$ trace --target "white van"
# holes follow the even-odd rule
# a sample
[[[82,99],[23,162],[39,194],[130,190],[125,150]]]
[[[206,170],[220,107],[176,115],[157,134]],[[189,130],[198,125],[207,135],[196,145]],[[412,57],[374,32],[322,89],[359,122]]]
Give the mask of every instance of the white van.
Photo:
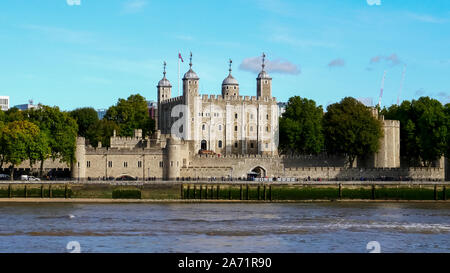
[[[24,181],[40,181],[40,179],[33,176],[23,175],[21,175],[21,180]]]

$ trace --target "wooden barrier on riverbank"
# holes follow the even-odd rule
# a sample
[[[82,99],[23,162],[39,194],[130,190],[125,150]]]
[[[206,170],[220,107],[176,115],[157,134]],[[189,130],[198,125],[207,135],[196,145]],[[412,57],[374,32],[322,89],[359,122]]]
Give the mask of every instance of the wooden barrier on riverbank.
[[[133,184],[121,183],[0,183],[0,199],[27,198],[108,199],[180,200],[199,201],[219,200],[226,201],[245,201],[268,202],[314,200],[427,200],[446,201],[450,190],[447,183],[342,183],[293,183],[289,184],[267,183],[212,183],[137,183]]]

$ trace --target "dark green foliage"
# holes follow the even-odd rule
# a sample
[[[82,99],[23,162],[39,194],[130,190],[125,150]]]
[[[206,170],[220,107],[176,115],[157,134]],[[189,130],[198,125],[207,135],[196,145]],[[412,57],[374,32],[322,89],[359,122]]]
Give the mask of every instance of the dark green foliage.
[[[85,108],[78,108],[70,112],[70,116],[76,120],[78,127],[78,135],[83,137],[87,137],[88,130],[92,127],[94,127],[98,126],[99,118],[98,120],[98,115],[96,110],[92,108],[87,107]]]
[[[317,154],[321,152],[324,147],[324,139],[322,127],[323,110],[321,106],[317,107],[314,101],[296,96],[290,98],[287,106],[286,111],[280,119],[279,123],[280,129],[280,148],[282,152],[288,153],[290,152],[302,154]]]
[[[365,187],[367,188],[343,188],[342,191],[342,199],[372,199],[372,190],[373,189]]]
[[[363,157],[367,155],[372,154],[378,151],[380,143],[380,139],[383,135],[381,128],[381,122],[372,116],[371,111],[365,106],[354,98],[346,97],[339,102],[328,106],[327,111],[324,116],[324,123],[323,123],[325,139],[325,144],[327,152],[333,154],[343,154],[347,155],[350,167],[352,165],[357,156]]]
[[[303,186],[295,186],[291,187],[287,186],[272,186],[272,200],[302,200],[325,199],[338,199],[338,189],[331,187],[328,188]]]
[[[115,199],[141,199],[141,192],[140,190],[122,189],[117,189],[112,191],[112,198]]]
[[[91,126],[88,131],[87,134],[87,140],[88,138],[90,144],[95,147],[97,146],[99,141],[101,142],[103,147],[109,147],[110,145],[110,137],[113,136],[115,130],[117,135],[120,135],[120,129],[118,124],[115,121],[103,119],[96,124],[96,126]]]
[[[153,132],[154,128],[154,121],[150,117],[148,112],[147,103],[144,97],[138,94],[129,96],[127,99],[119,99],[117,104],[115,106],[111,106],[107,111],[104,119],[113,121],[117,123],[120,129],[120,136],[133,136],[134,130],[137,129],[142,129],[143,135],[148,137]]]
[[[422,97],[417,100],[410,101],[404,101],[400,106],[394,105],[382,111],[386,119],[395,119],[400,121],[400,143],[401,155],[404,159],[408,160],[410,165],[414,166],[417,165],[430,166],[436,160],[446,153],[449,154],[450,117],[449,114],[448,106],[444,106],[437,100],[426,97]]]
[[[434,189],[420,188],[407,188],[405,187],[401,188],[381,187],[377,187],[375,193],[375,199],[383,199],[406,200],[434,200]]]

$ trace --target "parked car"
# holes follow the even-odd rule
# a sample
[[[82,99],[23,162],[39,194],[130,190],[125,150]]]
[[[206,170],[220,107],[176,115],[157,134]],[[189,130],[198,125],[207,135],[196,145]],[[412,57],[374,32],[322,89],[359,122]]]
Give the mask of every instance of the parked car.
[[[6,174],[0,174],[0,180],[10,180],[10,175]]]
[[[136,181],[137,179],[137,178],[127,175],[123,175],[121,176],[116,178],[115,180],[118,181]]]
[[[21,180],[24,181],[40,181],[40,179],[36,177],[27,175],[21,175]]]

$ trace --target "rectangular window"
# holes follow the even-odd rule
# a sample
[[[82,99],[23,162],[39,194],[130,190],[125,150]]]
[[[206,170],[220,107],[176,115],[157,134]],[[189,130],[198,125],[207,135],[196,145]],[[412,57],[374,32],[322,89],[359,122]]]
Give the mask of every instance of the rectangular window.
[[[111,168],[112,168],[112,165],[113,167],[112,161],[108,161],[108,167]]]
[[[91,164],[91,162],[89,161],[87,161],[87,168],[90,168]]]
[[[124,162],[124,168],[127,168],[128,166],[128,162]]]
[[[238,146],[238,143],[236,141],[235,143],[235,148],[239,147]]]
[[[163,165],[163,161],[160,161],[159,164],[159,165],[162,169]]]
[[[142,168],[142,161],[138,161],[138,168]]]
[[[235,126],[235,131],[238,131],[238,126]]]

